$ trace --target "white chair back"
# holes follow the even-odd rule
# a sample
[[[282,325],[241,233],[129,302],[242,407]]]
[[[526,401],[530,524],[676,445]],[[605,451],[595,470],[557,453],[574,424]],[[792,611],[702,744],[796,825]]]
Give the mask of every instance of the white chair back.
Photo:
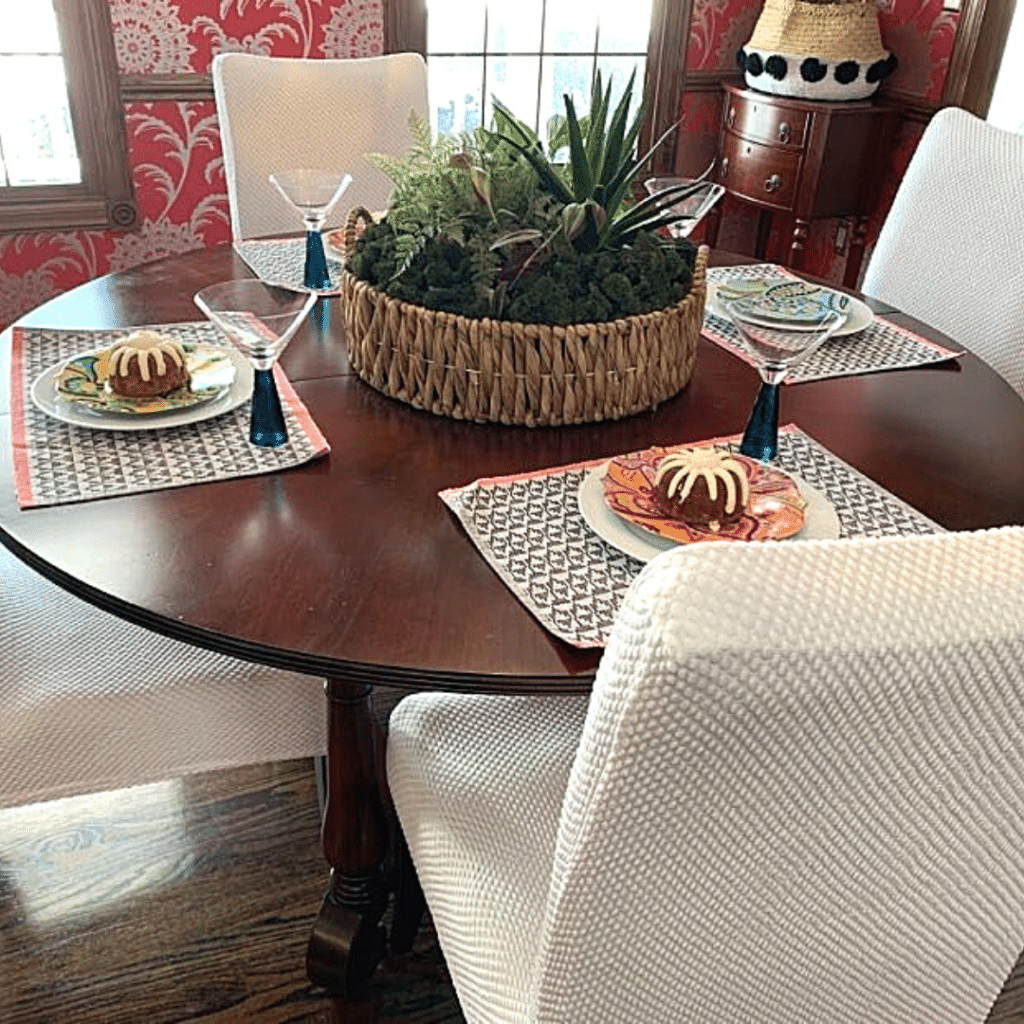
[[[973,533],[780,544],[698,545],[661,554],[633,583],[621,608],[588,705],[586,698],[419,694],[402,700],[391,719],[387,775],[394,802],[468,1024],[574,1024],[580,1022],[707,1024],[981,1024],[1024,944],[1024,527]]]
[[[717,545],[671,551],[650,564],[627,596],[599,672],[561,811],[529,1018],[550,1024],[580,1021],[820,1022],[965,1024],[983,1021],[1024,943],[1024,528],[968,534],[795,544]]]
[[[415,52],[377,57],[339,60],[280,58],[238,53],[221,53],[213,59],[212,71],[217,110],[220,123],[233,238],[237,240],[301,232],[302,220],[268,180],[273,172],[300,167],[335,169],[352,174],[353,182],[328,219],[326,228],[343,223],[350,209],[362,205],[372,212],[385,210],[392,186],[390,180],[366,159],[366,153],[379,152],[394,156],[406,156],[413,141],[408,121],[411,110],[427,118],[427,86],[425,61]]]
[[[910,163],[872,253],[862,285],[863,291],[936,327],[986,361],[1024,398],[1024,137],[996,128],[959,108],[946,108],[933,116]]]
[[[250,664],[176,641],[124,621],[77,598],[40,576],[0,545],[0,807],[160,781],[195,772],[321,755],[326,751],[326,710],[321,679]]]

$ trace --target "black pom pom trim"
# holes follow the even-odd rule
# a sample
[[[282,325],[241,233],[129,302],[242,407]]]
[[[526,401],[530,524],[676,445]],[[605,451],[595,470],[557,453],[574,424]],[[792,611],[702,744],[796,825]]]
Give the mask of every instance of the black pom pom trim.
[[[800,64],[800,74],[802,79],[808,82],[815,83],[820,81],[826,77],[828,69],[827,65],[822,63],[813,57],[808,57]]]
[[[788,68],[787,61],[782,56],[776,55],[772,55],[766,61],[764,67],[766,72],[773,78],[779,81],[785,78]]]
[[[855,81],[859,75],[860,68],[858,62],[851,60],[842,62],[836,66],[834,73],[835,80],[841,84],[846,85]]]
[[[735,58],[735,62],[737,66],[741,71],[745,69],[746,65],[746,55],[745,50],[741,47],[736,51]]]
[[[746,59],[746,72],[754,77],[761,75],[764,69],[764,66],[760,55],[756,53],[748,53]]]

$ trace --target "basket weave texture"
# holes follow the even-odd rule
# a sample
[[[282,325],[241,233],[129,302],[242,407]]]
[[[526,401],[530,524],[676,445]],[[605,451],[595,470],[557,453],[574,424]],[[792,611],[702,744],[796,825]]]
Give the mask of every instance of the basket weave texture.
[[[808,2],[804,0],[767,0],[748,44],[751,49],[787,55],[809,55],[825,61],[853,59],[868,62],[884,59],[887,53],[882,43],[876,5],[856,0],[834,3]]]
[[[698,248],[691,293],[673,308],[605,323],[556,326],[468,318],[401,302],[346,272],[341,275],[349,360],[356,373],[378,391],[431,413],[457,419],[529,426],[556,426],[615,419],[651,409],[681,391],[692,375],[705,306],[708,246]],[[359,220],[372,221],[366,210],[352,210],[345,228],[345,250],[351,253]]]

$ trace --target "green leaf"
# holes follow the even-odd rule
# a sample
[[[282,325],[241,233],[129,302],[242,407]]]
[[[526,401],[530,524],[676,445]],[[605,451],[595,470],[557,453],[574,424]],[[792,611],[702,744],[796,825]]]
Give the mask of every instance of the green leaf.
[[[594,178],[589,164],[573,102],[569,95],[565,93],[564,98],[569,137],[570,161],[574,195],[577,201],[581,202],[591,197],[594,186]]]
[[[586,137],[586,145],[588,162],[593,171],[598,173],[602,165],[605,143],[607,114],[610,101],[611,87],[610,80],[606,90],[602,90],[602,78],[599,70],[595,74],[592,92],[588,131]]]
[[[530,163],[537,174],[543,188],[562,203],[572,203],[575,199],[572,192],[555,172],[547,159],[539,149],[534,147],[528,147],[507,136],[501,136],[507,143],[523,155]]]
[[[507,141],[511,141],[509,135],[516,135],[524,146],[532,146],[542,151],[540,140],[530,127],[520,120],[500,101],[492,95],[492,100],[494,108],[494,118],[499,130],[497,134]]]
[[[631,154],[631,148],[623,151],[629,105],[632,99],[636,71],[635,68],[616,108],[609,126],[602,164],[598,177],[601,182],[607,185],[619,170],[624,158],[628,159]],[[609,84],[608,102],[610,103],[611,82]]]

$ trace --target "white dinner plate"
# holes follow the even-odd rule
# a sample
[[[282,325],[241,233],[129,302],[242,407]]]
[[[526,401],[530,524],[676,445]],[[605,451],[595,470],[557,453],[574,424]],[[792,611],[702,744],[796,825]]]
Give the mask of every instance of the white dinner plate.
[[[850,304],[846,322],[834,332],[833,337],[847,336],[859,332],[868,326],[874,320],[874,315],[870,308],[862,301],[852,296],[848,296]],[[707,290],[706,311],[725,320],[729,319],[728,314],[718,298],[718,283],[708,281]]]
[[[63,398],[57,393],[56,380],[68,359],[43,372],[31,386],[31,400],[40,410],[56,419],[77,426],[100,430],[132,431],[162,429],[198,422],[218,416],[237,408],[252,396],[254,372],[249,359],[233,347],[227,351],[235,368],[234,382],[225,394],[215,400],[184,408],[142,416],[130,415],[93,409]]]
[[[578,490],[578,506],[583,517],[592,530],[605,541],[624,553],[644,562],[669,549],[679,546],[677,542],[657,536],[629,522],[611,510],[606,502],[602,480],[606,469],[606,463],[588,471]],[[834,508],[825,496],[796,475],[787,473],[796,484],[801,496],[807,504],[804,526],[796,534],[776,543],[784,543],[797,539],[837,539],[840,533],[840,523]]]

